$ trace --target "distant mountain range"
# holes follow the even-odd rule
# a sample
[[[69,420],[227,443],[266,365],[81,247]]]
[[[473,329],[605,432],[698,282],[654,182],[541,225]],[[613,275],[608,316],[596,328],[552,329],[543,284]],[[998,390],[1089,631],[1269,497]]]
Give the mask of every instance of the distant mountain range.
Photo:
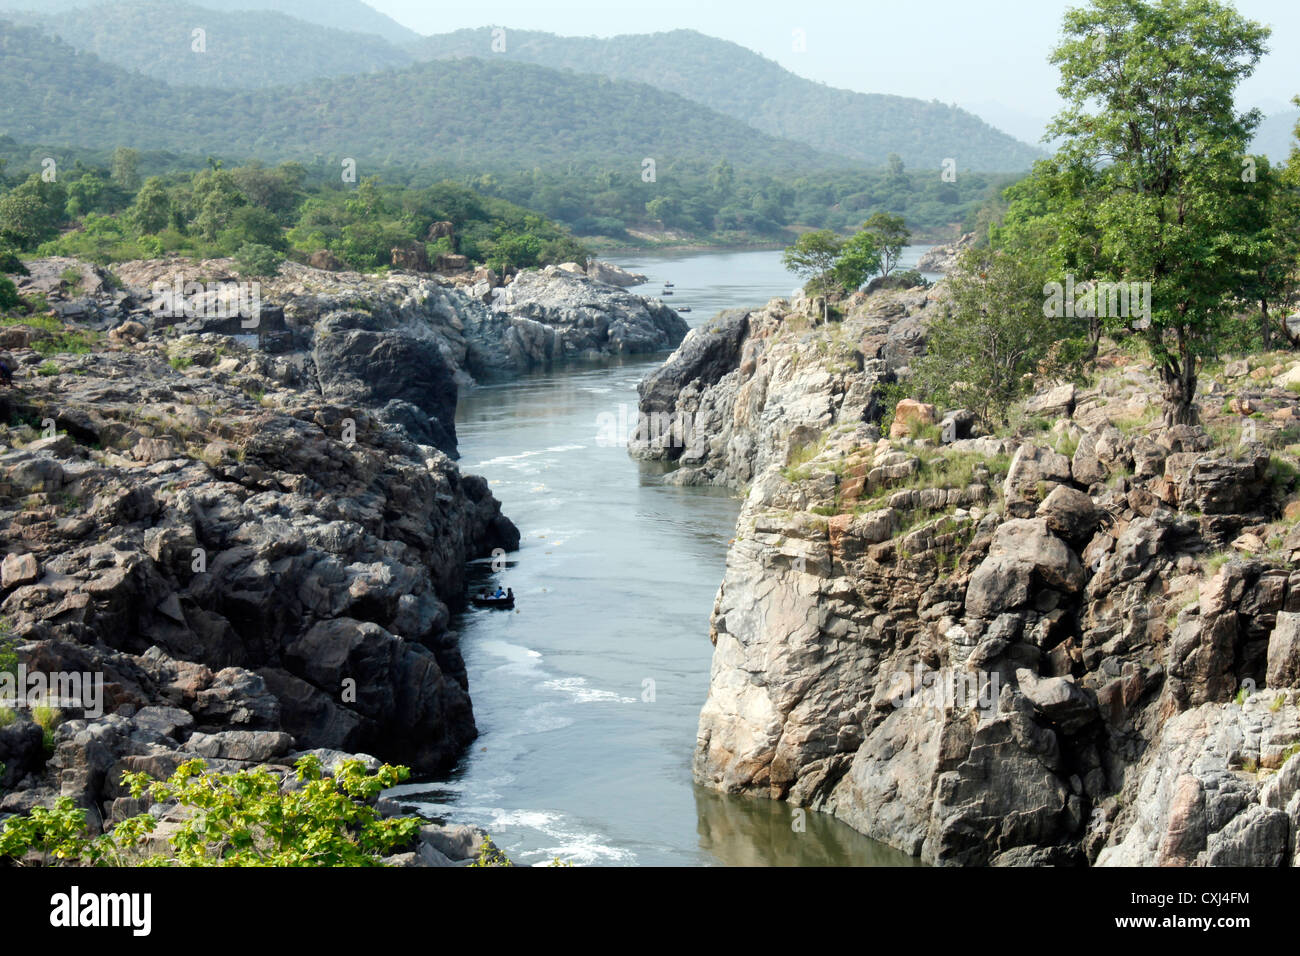
[[[954,159],[959,170],[1009,171],[1026,169],[1045,153],[991,127],[976,116],[955,106],[898,96],[860,93],[833,88],[798,76],[742,46],[688,30],[602,38],[562,37],[540,32],[506,30],[504,53],[493,53],[491,29],[486,28],[425,37],[413,47],[432,57],[465,56],[498,57],[647,83],[684,96],[776,136],[799,141],[875,166],[883,166],[891,153],[899,155],[908,166],[940,169],[944,159]]]
[[[199,4],[158,0],[88,5],[81,0],[0,0],[0,10],[17,10],[12,19],[55,34],[80,51],[94,53],[107,62],[177,86],[262,89],[323,78],[408,68],[421,61],[471,57],[510,67],[527,64],[641,84],[678,95],[772,136],[798,142],[857,163],[881,168],[894,153],[910,168],[939,168],[947,158],[961,171],[1015,171],[1027,169],[1043,152],[996,129],[966,110],[934,101],[839,90],[800,77],[744,47],[687,30],[604,39],[568,37],[506,29],[504,51],[496,53],[490,27],[422,38],[357,0],[205,0]],[[206,53],[191,51],[191,30],[206,30]]]
[[[395,166],[442,165],[489,170],[591,164],[641,173],[644,158],[654,159],[660,174],[678,163],[711,165],[723,159],[747,168],[794,173],[846,167],[848,161],[805,145],[781,140],[678,96],[646,85],[553,70],[529,64],[471,59],[419,63],[401,70],[344,76],[264,90],[175,87],[107,63],[36,30],[0,22],[0,131],[19,141],[95,146],[107,143],[274,160],[349,157]],[[33,83],[32,77],[57,77],[57,82]]]
[[[417,61],[414,53],[379,34],[317,24],[272,9],[226,12],[173,0],[137,0],[85,9],[76,15],[17,11],[8,17],[15,23],[37,27],[62,39],[80,51],[93,53],[107,62],[174,85],[231,88],[262,88],[299,83],[313,79],[408,67]],[[193,30],[203,29],[203,53],[193,51]]]
[[[419,34],[405,27],[360,0],[204,0],[200,7],[219,13],[276,12],[307,23],[348,31],[379,36],[393,43],[407,43],[421,38]],[[62,14],[76,10],[76,20],[88,19],[96,24],[111,17],[113,8],[119,4],[104,4],[96,0],[0,0],[0,16],[5,11],[20,11],[39,14]],[[189,3],[162,4],[177,8],[189,8]]]

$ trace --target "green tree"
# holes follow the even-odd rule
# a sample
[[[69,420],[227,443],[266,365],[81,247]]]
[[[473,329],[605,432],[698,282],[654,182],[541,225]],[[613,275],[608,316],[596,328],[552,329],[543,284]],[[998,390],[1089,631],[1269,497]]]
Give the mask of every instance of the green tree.
[[[221,168],[219,162],[217,167],[203,172],[195,177],[191,202],[195,213],[193,222],[205,240],[214,241],[219,232],[228,226],[237,208],[244,205],[246,201],[231,172]]]
[[[256,276],[273,276],[277,271],[280,265],[284,260],[284,255],[272,247],[262,244],[246,242],[236,252],[234,256],[241,273]]]
[[[69,182],[66,186],[67,197],[65,206],[67,217],[71,219],[79,218],[91,212],[107,210],[114,199],[109,183],[93,172],[86,172],[80,177]]]
[[[218,236],[218,242],[223,251],[233,252],[243,245],[250,243],[281,250],[287,245],[280,222],[271,212],[258,206],[248,205],[238,207],[230,214],[228,224]]]
[[[126,147],[118,147],[114,150],[112,161],[111,180],[120,188],[128,193],[134,193],[140,186],[140,179],[138,169],[140,156],[137,150]]]
[[[1243,275],[1240,291],[1242,298],[1255,304],[1258,308],[1260,338],[1263,349],[1272,348],[1276,313],[1293,299],[1300,276],[1300,189],[1287,168],[1272,166],[1266,156],[1250,157],[1254,165],[1248,182],[1242,191],[1237,228],[1248,247],[1250,267]]]
[[[1097,282],[1108,278],[1108,266],[1102,254],[1102,232],[1088,201],[1097,182],[1097,171],[1081,163],[1067,165],[1064,156],[1036,163],[1031,175],[1005,190],[1001,225],[990,222],[986,241],[994,247],[1015,256],[1039,273],[1043,285],[1052,282],[1064,285],[1070,276],[1077,282]],[[1089,348],[1086,360],[1093,361],[1099,348],[1104,323],[1098,315],[1087,316]]]
[[[1095,0],[1087,7],[1069,10],[1064,17],[1064,39],[1051,56],[1061,72],[1060,92],[1068,104],[1048,130],[1062,140],[1067,165],[1077,163],[1097,173],[1086,198],[1101,234],[1102,258],[1116,280],[1152,282],[1152,318],[1143,334],[1160,374],[1167,424],[1194,422],[1198,358],[1214,350],[1217,330],[1231,311],[1249,251],[1231,228],[1233,205],[1241,190],[1242,156],[1260,118],[1258,110],[1239,115],[1233,105],[1236,86],[1255,69],[1270,31],[1215,0]]]
[[[677,222],[681,212],[681,202],[674,197],[666,196],[660,196],[646,203],[645,209],[648,216],[658,221],[667,228]]]
[[[833,272],[844,243],[832,230],[815,230],[800,235],[794,244],[784,250],[782,260],[784,268],[804,279],[814,291],[827,291],[834,285]]]
[[[855,291],[881,269],[884,252],[879,244],[878,236],[873,232],[864,230],[851,237],[841,245],[832,273],[838,286],[847,291]]]
[[[25,251],[33,249],[42,242],[56,235],[60,224],[64,221],[67,198],[65,188],[57,182],[46,182],[38,174],[34,174],[0,198],[0,240]]]
[[[542,250],[542,240],[531,233],[506,232],[494,241],[488,263],[493,269],[502,270],[508,267],[526,268],[537,264]]]
[[[1078,324],[1044,315],[1041,276],[1033,265],[1012,254],[986,247],[968,249],[949,278],[949,309],[932,319],[927,334],[927,354],[913,364],[913,383],[920,394],[940,404],[969,409],[990,427],[1006,423],[1010,406],[1046,378],[1069,373],[1082,350],[1082,327]]]
[[[6,276],[0,276],[0,310],[6,311],[17,308],[23,304],[14,282]]]
[[[160,177],[150,177],[141,187],[127,216],[141,235],[156,234],[166,229],[171,219],[172,205],[170,196]]]
[[[911,234],[903,217],[883,212],[874,213],[863,225],[862,229],[873,236],[880,251],[880,261],[879,268],[882,276],[887,278],[899,262],[903,250],[910,242]]]

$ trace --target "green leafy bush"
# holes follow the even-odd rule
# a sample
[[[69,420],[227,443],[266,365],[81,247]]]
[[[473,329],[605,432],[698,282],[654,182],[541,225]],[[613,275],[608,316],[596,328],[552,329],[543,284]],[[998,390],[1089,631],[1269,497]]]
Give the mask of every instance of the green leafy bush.
[[[306,755],[296,762],[296,781],[287,787],[282,778],[264,767],[227,774],[207,772],[203,760],[186,761],[164,782],[142,773],[123,773],[123,782],[133,797],[177,804],[191,812],[167,840],[168,852],[150,856],[143,842],[157,827],[157,819],[148,813],[120,822],[105,834],[92,838],[87,831],[85,810],[74,806],[69,798],[59,798],[53,809],[35,808],[30,814],[9,820],[0,832],[0,856],[22,863],[34,850],[41,864],[80,862],[93,865],[215,866],[382,866],[382,858],[413,843],[423,822],[417,817],[382,818],[373,805],[380,791],[408,778],[408,768],[385,765],[369,774],[360,760],[345,760],[331,777],[325,776],[319,758]]]
[[[235,256],[236,261],[241,273],[257,276],[267,276],[274,275],[285,258],[283,254],[266,245],[258,243],[246,243],[240,247]]]

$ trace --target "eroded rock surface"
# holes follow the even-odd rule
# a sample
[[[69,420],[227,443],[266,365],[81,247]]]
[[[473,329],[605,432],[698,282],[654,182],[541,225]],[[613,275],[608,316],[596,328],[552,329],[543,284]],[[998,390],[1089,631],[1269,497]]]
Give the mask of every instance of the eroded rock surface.
[[[1149,372],[1121,358],[1087,390],[1045,383],[1030,405],[1058,417],[1045,431],[972,438],[917,432],[882,440],[870,388],[888,374],[890,349],[910,330],[890,326],[860,348],[864,317],[888,315],[901,324],[943,301],[933,291],[863,303],[837,323],[800,328],[798,309],[780,300],[752,313],[724,315],[697,332],[642,387],[643,413],[685,410],[710,423],[694,443],[633,442],[633,454],[680,462],[677,480],[727,484],[747,492],[710,623],[714,650],[709,693],[701,713],[694,767],[697,780],[715,789],[789,801],[835,814],[865,834],[940,865],[1276,865],[1293,862],[1300,809],[1300,676],[1296,619],[1300,621],[1300,539],[1282,512],[1295,483],[1277,463],[1300,404],[1294,394],[1266,382],[1250,399],[1272,422],[1227,443],[1199,426],[1162,429],[1148,413],[1158,389]],[[1219,415],[1223,386],[1210,383],[1203,413],[1208,423]],[[833,349],[847,338],[859,358],[842,364]],[[937,410],[939,421],[960,420],[961,410]]]

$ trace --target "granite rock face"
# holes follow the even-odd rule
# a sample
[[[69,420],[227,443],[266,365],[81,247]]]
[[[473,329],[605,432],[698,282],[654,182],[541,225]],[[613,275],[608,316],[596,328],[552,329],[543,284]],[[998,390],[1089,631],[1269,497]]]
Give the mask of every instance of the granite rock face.
[[[28,710],[0,732],[0,812],[19,812],[66,794],[91,812],[92,822],[111,818],[123,769],[165,775],[186,758],[201,756],[217,769],[288,763],[303,749],[370,753],[425,774],[449,768],[476,734],[465,671],[449,611],[463,599],[465,562],[517,546],[520,537],[481,477],[463,474],[446,452],[453,434],[437,428],[454,414],[457,370],[430,324],[357,301],[315,319],[303,350],[262,348],[243,338],[160,326],[145,334],[101,337],[86,354],[58,354],[50,361],[31,348],[11,347],[16,387],[0,392],[0,530],[6,554],[0,573],[0,616],[27,673],[86,675],[89,683],[55,700],[63,716],[48,755]],[[282,305],[287,316],[314,314],[291,297]]]
[[[1278,530],[1285,488],[1271,483],[1267,445],[1220,448],[1202,428],[1132,428],[1159,389],[1148,370],[1123,365],[1062,405],[1045,382],[1036,404],[1062,412],[1047,432],[951,440],[882,438],[868,401],[846,400],[882,379],[881,349],[847,363],[832,350],[845,338],[860,342],[852,311],[839,323],[801,327],[797,309],[779,301],[746,316],[724,315],[693,335],[642,387],[642,413],[703,410],[713,427],[699,444],[632,443],[633,454],[679,461],[684,478],[745,488],[746,496],[711,619],[714,652],[708,696],[701,711],[693,771],[700,784],[723,791],[780,799],[834,814],[874,838],[940,865],[1274,865],[1293,861],[1300,810],[1300,693],[1293,619],[1300,611],[1300,572],[1291,569],[1300,538]],[[1277,416],[1299,410],[1294,394],[1275,388],[1258,399]],[[856,314],[893,312],[888,298],[859,305]],[[1209,397],[1203,414],[1212,419],[1223,398]],[[927,308],[943,307],[933,290]]]
[[[285,350],[313,350],[317,331],[329,333],[332,321],[357,322],[358,311],[367,317],[367,330],[378,334],[407,335],[429,342],[440,352],[459,386],[487,376],[525,371],[572,358],[672,350],[686,334],[687,324],[671,308],[613,285],[556,267],[518,273],[503,280],[487,269],[452,277],[396,269],[380,276],[322,269],[291,262],[284,263],[276,276],[244,280],[230,259],[197,263],[179,259],[130,262],[113,267],[131,314],[157,329],[175,325],[185,332],[283,334]],[[159,315],[157,291],[201,278],[206,286],[256,280],[264,317],[255,325],[211,315]]]
[[[757,311],[725,311],[692,332],[662,368],[651,374],[640,386],[641,424],[628,446],[633,457],[677,464],[669,480],[682,484],[744,485],[773,464],[782,464],[830,427],[878,421],[882,411],[874,387],[892,380],[893,372],[921,349],[924,340],[915,333],[915,320],[943,294],[921,289],[854,297],[843,320],[825,325],[806,301],[794,306],[780,299]]]
[[[657,299],[646,299],[603,282],[570,273],[555,266],[538,271],[522,273],[510,284],[493,297],[491,306],[493,321],[510,329],[502,337],[507,352],[535,365],[562,359],[590,358],[611,354],[638,354],[672,350],[683,340],[689,327],[681,316]]]

